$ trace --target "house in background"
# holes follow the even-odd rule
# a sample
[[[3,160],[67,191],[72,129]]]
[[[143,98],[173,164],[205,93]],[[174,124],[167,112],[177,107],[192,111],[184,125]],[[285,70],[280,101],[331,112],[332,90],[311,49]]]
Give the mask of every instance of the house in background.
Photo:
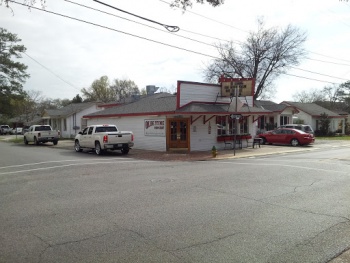
[[[257,132],[257,119],[270,115],[271,111],[255,106],[253,101],[254,83],[253,79],[240,79],[238,84],[234,86],[230,79],[221,78],[220,84],[215,84],[181,81],[177,81],[177,94],[161,93],[155,93],[121,106],[108,108],[102,111],[85,115],[88,125],[105,123],[117,125],[119,130],[134,132],[135,149],[146,149],[160,151],[174,151],[178,150],[193,151],[209,151],[214,146],[218,149],[224,149],[229,141],[231,148],[234,144],[234,137],[239,141],[239,147],[247,147],[247,140],[251,140]]]
[[[299,112],[294,106],[292,106],[284,104],[278,104],[274,102],[267,100],[256,100],[254,103],[255,107],[261,108],[266,110],[271,111],[271,114],[266,116],[266,115],[258,119],[258,127],[260,132],[266,131],[268,130],[272,130],[282,125],[293,123],[293,116]]]
[[[286,105],[293,106],[299,111],[296,115],[297,119],[305,124],[311,125],[315,131],[319,130],[321,125],[320,121],[322,117],[321,115],[325,113],[330,120],[329,132],[339,132],[345,135],[345,125],[348,115],[341,115],[325,108],[315,103],[305,103],[286,101],[280,103]]]
[[[86,119],[83,118],[83,116],[91,113],[100,111],[105,108],[99,106],[98,102],[84,102],[82,103],[76,103],[70,104],[62,108],[53,110],[51,109],[45,110],[42,116],[42,124],[46,124],[51,125],[54,130],[60,130],[62,138],[74,138],[79,131],[87,126]]]

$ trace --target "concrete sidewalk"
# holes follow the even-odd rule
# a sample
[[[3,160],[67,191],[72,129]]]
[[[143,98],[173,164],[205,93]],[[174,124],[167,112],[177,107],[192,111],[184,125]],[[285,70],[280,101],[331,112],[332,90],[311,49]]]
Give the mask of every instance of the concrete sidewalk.
[[[128,155],[125,155],[125,157],[140,159],[160,161],[201,161],[218,160],[238,158],[245,158],[277,154],[311,151],[318,148],[313,145],[297,147],[288,146],[268,145],[261,145],[261,147],[258,146],[254,148],[250,147],[246,148],[233,150],[234,149],[218,150],[217,156],[213,157],[210,149],[207,151],[185,152],[173,151],[167,152],[163,152],[147,150],[135,149],[131,149]],[[71,140],[60,140],[57,145],[52,147],[70,149],[74,151],[74,142]],[[120,151],[116,151],[116,155],[120,153]]]

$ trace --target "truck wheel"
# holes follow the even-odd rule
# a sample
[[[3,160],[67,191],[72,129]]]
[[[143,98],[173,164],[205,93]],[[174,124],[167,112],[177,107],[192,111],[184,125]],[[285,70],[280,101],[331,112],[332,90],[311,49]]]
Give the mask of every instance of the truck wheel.
[[[127,153],[128,155],[129,149],[130,148],[122,148],[121,151],[121,153],[126,155]]]
[[[99,142],[96,142],[95,145],[95,152],[97,155],[101,155],[105,152],[101,149],[101,146]]]
[[[82,147],[81,149],[80,144],[78,140],[76,140],[75,143],[74,147],[76,152],[81,152],[82,151]]]
[[[59,142],[55,140],[54,142],[53,140],[53,145],[57,145],[58,143]]]
[[[24,144],[27,145],[28,145],[28,142],[25,136],[24,139]]]

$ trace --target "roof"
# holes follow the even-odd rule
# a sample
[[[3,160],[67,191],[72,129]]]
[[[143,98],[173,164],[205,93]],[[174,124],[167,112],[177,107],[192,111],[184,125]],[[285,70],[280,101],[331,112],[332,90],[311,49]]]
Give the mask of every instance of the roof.
[[[50,109],[46,110],[46,112],[50,117],[54,117],[69,116],[75,113],[79,112],[92,106],[98,104],[95,102],[86,102],[82,103],[73,103],[66,106],[62,108],[58,109]]]
[[[176,96],[168,93],[156,93],[140,99],[133,102],[115,107],[111,107],[101,111],[89,114],[84,116],[88,118],[93,117],[125,115],[148,115],[157,113],[168,112],[174,112],[176,109]]]
[[[301,110],[307,113],[312,116],[320,116],[325,113],[329,116],[327,117],[340,117],[340,115],[323,107],[318,105],[314,103],[304,103],[298,102],[284,101],[280,104],[285,104],[293,106],[300,110]]]
[[[268,110],[275,112],[282,112],[287,108],[292,107],[290,106],[285,104],[278,104],[274,102],[266,100],[256,100],[255,102],[254,100],[254,105],[257,107]],[[294,109],[295,107],[292,106]]]
[[[232,113],[232,111],[228,111],[230,105],[228,104],[215,104],[201,103],[195,102],[197,103],[191,103],[187,105],[176,111],[178,113],[184,113],[182,112],[191,113],[219,113],[223,114],[227,113]],[[255,107],[244,105],[239,111],[239,113],[246,114],[244,113],[259,114],[267,114],[271,113],[271,111]]]
[[[190,103],[184,106],[179,109],[176,108],[176,103],[177,99],[176,95],[174,95],[167,93],[156,93],[140,99],[134,102],[116,107],[112,107],[101,111],[89,114],[84,116],[86,118],[92,118],[114,116],[127,115],[131,115],[135,116],[139,115],[168,114],[203,114],[207,113],[212,114],[218,113],[223,114],[228,114],[233,112],[228,112],[229,104],[217,103],[204,103],[196,102]],[[266,114],[271,113],[269,110],[261,109],[262,108],[243,106],[239,112],[240,113],[262,114]]]

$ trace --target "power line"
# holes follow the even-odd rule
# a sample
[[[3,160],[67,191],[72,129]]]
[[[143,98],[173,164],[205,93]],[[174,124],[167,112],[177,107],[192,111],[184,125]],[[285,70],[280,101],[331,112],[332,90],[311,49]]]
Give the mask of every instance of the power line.
[[[138,24],[144,26],[157,30],[161,32],[169,34],[169,31],[165,31],[155,27],[138,22],[133,20],[116,15],[102,10],[91,7],[81,4],[73,2],[69,0],[63,0],[70,3],[76,5],[92,10],[105,14],[119,18],[124,20]],[[199,43],[216,48],[216,46],[212,44],[211,44],[198,40],[187,37],[177,34],[172,34],[172,36],[173,36],[186,39]],[[181,29],[181,31],[183,31],[188,32],[185,30]]]
[[[340,63],[327,61],[315,59],[310,58],[306,58],[304,59],[311,60],[321,62],[331,64],[337,65],[350,66],[350,64]]]
[[[51,11],[46,10],[31,6],[21,3],[15,1],[9,0],[9,2],[10,2],[35,9],[41,11],[59,16],[74,20],[81,22],[98,27],[99,27],[113,31],[127,35],[141,39],[149,41],[155,43],[170,47],[185,51],[196,54],[216,59],[218,59],[218,57],[213,56],[199,52],[183,48],[165,43],[147,38],[136,35],[112,28],[98,24],[84,20],[61,14]]]
[[[316,79],[312,78],[305,77],[291,74],[287,73],[281,73],[281,74],[295,77],[300,78],[311,80],[321,82],[333,84],[339,85],[339,83],[337,83],[326,81]]]
[[[99,12],[122,19],[148,27],[162,32],[166,32],[157,28],[147,25],[141,23],[133,20],[129,19],[110,13],[94,8],[81,4],[73,2],[69,0],[64,0],[64,1],[89,9]],[[190,38],[177,34],[176,34],[172,36],[174,36],[186,39],[216,48],[216,46],[212,44],[206,43],[205,42]],[[227,42],[231,42],[230,41],[213,37],[206,35],[205,35],[191,31],[181,29],[181,31],[203,36],[214,39]],[[340,65],[350,66],[349,64],[347,64],[332,62],[321,60],[314,59],[310,58],[306,58],[304,59],[310,60],[314,60],[320,62],[333,64]],[[314,52],[309,52],[312,53],[317,54],[322,56],[329,57],[335,59],[337,59],[329,56],[324,55]],[[170,4],[170,3],[167,2],[163,0],[159,0],[159,1]],[[240,41],[232,41],[238,43],[243,43]],[[338,59],[343,61],[347,61],[349,60]],[[186,11],[189,12],[191,11]]]
[[[248,33],[249,33],[248,31],[241,29],[225,23],[207,17],[196,13],[189,10],[186,10],[186,12],[191,13],[196,15],[210,20],[235,29],[238,30]],[[348,62],[350,62],[349,60],[340,59],[332,57],[325,55],[320,54],[315,52],[308,51],[308,52],[316,54],[327,57]],[[338,64],[338,63],[325,61],[308,58],[306,59],[313,60],[314,60],[325,63]],[[172,4],[164,0],[158,0],[161,2],[165,3],[169,5],[171,5]],[[343,65],[350,66],[350,65],[346,64],[342,64],[340,62],[339,65]],[[223,40],[228,42],[230,42],[227,40]],[[238,42],[240,43],[240,41],[235,41]],[[182,31],[184,31],[183,28]]]
[[[99,27],[113,31],[131,36],[145,40],[155,43],[163,45],[174,48],[192,53],[208,57],[221,60],[221,58],[220,58],[206,54],[183,48],[177,46],[171,45],[158,41],[139,36],[125,32],[119,30],[104,26],[94,23],[80,19],[61,14],[54,12],[34,7],[31,7],[31,8],[52,14],[66,18],[67,18],[81,22],[91,25]],[[294,75],[286,73],[282,73],[282,74],[291,76],[301,78],[317,81],[322,82],[334,84],[338,84],[339,86],[339,83],[337,83],[326,81],[310,78]],[[19,3],[11,0],[10,2],[24,6],[30,7],[29,6],[21,3]]]
[[[350,60],[348,60],[337,58],[330,56],[324,55],[319,53],[308,51],[309,53],[316,54],[317,55],[326,57],[331,58],[337,60],[348,62],[350,62]]]
[[[302,71],[308,72],[314,74],[316,74],[329,77],[338,79],[342,80],[349,81],[349,79],[342,78],[328,75],[320,73],[307,70],[299,68],[293,67],[291,65],[291,68]]]
[[[48,68],[32,57],[25,52],[23,52],[26,56],[34,61],[45,69],[58,78],[62,81],[69,85],[70,86],[80,91],[80,89],[76,87],[62,78],[58,75]]]
[[[249,31],[244,30],[233,26],[219,21],[205,16],[199,14],[189,10],[186,10],[186,12],[191,13],[193,14],[204,18],[215,22],[232,28],[246,33],[249,33]],[[165,3],[169,5],[170,5],[172,4],[164,0],[158,0],[161,2]]]
[[[93,0],[93,1],[106,6],[125,13],[139,18],[145,20],[162,26],[168,30],[168,31],[173,32],[177,32],[181,29],[177,26],[170,26],[153,20],[145,18],[146,17],[139,16],[137,15],[126,11],[110,5],[97,0]]]

